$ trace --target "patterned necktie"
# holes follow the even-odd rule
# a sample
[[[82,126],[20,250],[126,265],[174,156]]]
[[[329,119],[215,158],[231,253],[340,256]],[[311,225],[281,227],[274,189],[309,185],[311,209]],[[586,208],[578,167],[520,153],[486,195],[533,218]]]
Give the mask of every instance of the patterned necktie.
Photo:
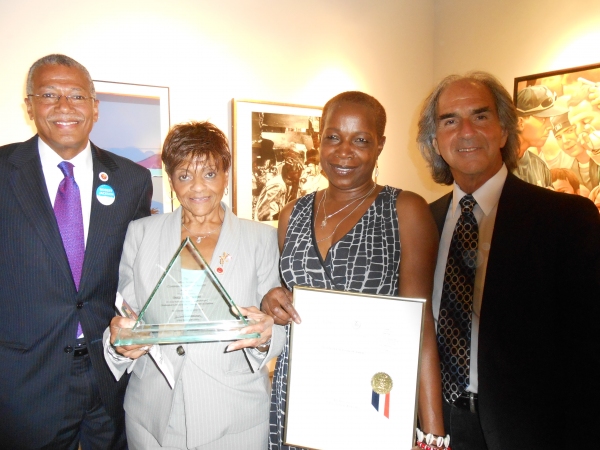
[[[64,178],[60,183],[58,188],[54,205],[54,210],[63,243],[67,255],[73,278],[77,291],[79,289],[85,250],[83,221],[79,188],[74,179],[73,170],[74,165],[69,162],[63,161],[58,166],[64,174]]]
[[[439,313],[437,338],[442,370],[442,381],[444,397],[449,403],[453,403],[462,393],[469,384],[470,356],[472,320],[473,296],[477,257],[478,239],[478,225],[472,210],[477,203],[471,194],[465,196],[460,200],[461,214],[457,222],[450,245],[445,273]]]

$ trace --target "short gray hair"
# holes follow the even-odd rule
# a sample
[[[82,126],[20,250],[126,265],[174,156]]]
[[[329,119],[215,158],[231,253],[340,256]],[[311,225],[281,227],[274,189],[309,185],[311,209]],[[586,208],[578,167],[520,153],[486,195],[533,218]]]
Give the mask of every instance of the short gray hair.
[[[455,82],[463,80],[472,81],[487,87],[494,98],[497,112],[502,129],[507,133],[507,140],[505,146],[501,149],[502,159],[510,173],[517,167],[519,145],[519,135],[517,113],[510,95],[498,80],[491,74],[481,71],[477,71],[461,75],[449,75],[442,80],[424,102],[419,119],[417,141],[421,153],[428,164],[434,181],[440,184],[449,185],[453,183],[454,179],[449,166],[436,151],[433,145],[433,141],[436,136],[437,126],[437,109],[439,98],[444,90]]]
[[[75,60],[65,55],[59,54],[50,54],[39,59],[30,67],[27,80],[27,94],[29,95],[33,94],[33,78],[35,73],[40,67],[48,65],[60,65],[68,67],[73,67],[81,71],[87,79],[89,83],[89,89],[91,96],[95,98],[96,94],[94,85],[91,77],[87,69],[81,64]]]

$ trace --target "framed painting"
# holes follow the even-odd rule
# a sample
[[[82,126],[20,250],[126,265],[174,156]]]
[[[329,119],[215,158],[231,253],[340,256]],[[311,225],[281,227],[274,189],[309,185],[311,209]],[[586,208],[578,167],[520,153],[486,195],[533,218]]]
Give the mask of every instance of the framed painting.
[[[328,183],[320,167],[319,152],[320,140],[319,136],[322,108],[318,107],[250,100],[234,100],[232,101],[233,111],[233,131],[232,210],[240,217],[265,222],[276,226],[280,211],[285,204],[306,194],[327,187]]]
[[[563,192],[580,195],[590,198],[600,207],[600,64],[590,65],[524,76],[515,78],[513,99],[517,109],[521,146],[521,150],[517,175],[529,182]],[[524,158],[528,164],[523,163]]]
[[[170,127],[169,106],[169,87],[163,87],[121,83],[94,80],[96,96],[99,101],[99,118],[91,133],[90,138],[95,144],[102,148],[129,159],[145,167],[151,172],[153,185],[152,212],[154,214],[173,211],[173,204],[169,184],[161,160],[161,147]]]

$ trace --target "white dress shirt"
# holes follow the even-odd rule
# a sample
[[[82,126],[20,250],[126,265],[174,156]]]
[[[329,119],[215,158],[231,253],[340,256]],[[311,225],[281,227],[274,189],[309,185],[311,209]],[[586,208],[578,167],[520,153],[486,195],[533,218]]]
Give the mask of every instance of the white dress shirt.
[[[86,148],[76,156],[68,161],[74,165],[73,173],[80,192],[84,233],[84,245],[87,240],[90,218],[92,200],[93,180],[93,161],[90,144],[89,140]],[[50,200],[53,207],[60,182],[64,179],[64,175],[58,165],[64,160],[40,138],[38,138],[38,147],[43,171],[47,189]]]
[[[477,357],[479,322],[486,270],[498,203],[508,172],[504,163],[500,170],[484,184],[472,194],[477,203],[473,211],[478,223],[479,233],[477,266],[474,285],[470,363],[470,383],[466,390],[478,393]],[[435,322],[437,331],[438,318],[445,271],[450,244],[457,221],[461,214],[459,202],[466,193],[454,182],[453,187],[453,195],[441,235],[434,281],[432,303]]]

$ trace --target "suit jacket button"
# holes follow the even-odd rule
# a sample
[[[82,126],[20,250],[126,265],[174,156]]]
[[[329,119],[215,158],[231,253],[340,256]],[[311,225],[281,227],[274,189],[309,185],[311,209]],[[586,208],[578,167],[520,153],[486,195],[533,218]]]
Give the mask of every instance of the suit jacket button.
[[[181,356],[185,355],[185,351],[183,347],[181,346],[182,345],[178,346],[176,350],[178,355]]]
[[[76,306],[78,309],[81,309],[83,306],[84,305],[83,302],[78,302]]]
[[[65,347],[64,350],[65,353],[72,353],[74,350],[72,346],[69,345]]]

